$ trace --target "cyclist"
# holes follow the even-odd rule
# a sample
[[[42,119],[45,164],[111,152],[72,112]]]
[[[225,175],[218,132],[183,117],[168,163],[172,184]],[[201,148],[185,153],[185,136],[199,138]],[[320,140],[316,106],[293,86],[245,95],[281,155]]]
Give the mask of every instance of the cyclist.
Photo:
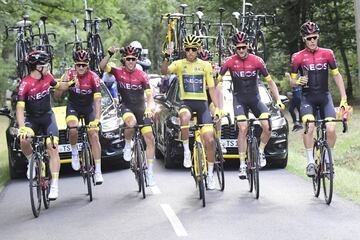
[[[138,41],[134,41],[130,43],[130,46],[134,47],[136,49],[137,53],[137,67],[147,73],[151,66],[151,62],[149,58],[147,57],[148,49],[143,49],[141,43]]]
[[[289,105],[289,112],[294,123],[292,131],[297,131],[303,129],[303,127],[300,121],[300,114],[301,94],[301,87],[300,85],[292,88],[292,92],[289,92],[289,97],[291,97]],[[286,78],[290,81],[290,73],[286,72],[285,74]],[[298,118],[295,111],[295,109],[296,109],[297,109],[299,116]]]
[[[99,133],[98,135],[101,110],[101,91],[100,80],[97,74],[89,69],[89,55],[87,51],[83,50],[78,50],[73,55],[73,59],[75,63],[75,69],[71,69],[68,76],[64,77],[65,82],[67,80],[72,83],[69,88],[69,94],[66,112],[66,121],[69,131],[69,139],[72,151],[72,168],[77,172],[80,168],[80,164],[77,144],[78,138],[78,133],[79,117],[84,117],[85,121],[90,127],[88,131],[89,139],[95,163],[95,182],[98,186],[104,182],[101,170],[101,146],[99,140]]]
[[[279,97],[278,89],[275,83],[271,78],[264,62],[261,58],[248,52],[249,48],[249,42],[248,35],[243,32],[238,32],[233,37],[233,42],[236,47],[236,53],[224,62],[220,70],[218,79],[221,81],[224,74],[229,70],[233,84],[233,101],[234,115],[237,120],[246,120],[250,108],[255,116],[262,119],[269,118],[269,112],[267,106],[261,101],[258,88],[258,72],[261,72],[276,100],[277,106],[281,109],[285,108]],[[238,143],[240,163],[239,175],[240,179],[246,179],[246,162],[245,164],[247,144],[246,137],[248,127],[247,122],[238,122],[239,131],[238,136]],[[264,149],[270,137],[269,124],[267,120],[261,120],[262,130],[259,149],[261,167],[266,166],[266,160],[264,152]]]
[[[309,120],[315,120],[314,114],[316,107],[320,107],[321,118],[330,119],[334,119],[336,115],[331,95],[328,88],[328,71],[332,75],[339,90],[341,96],[340,107],[348,109],[347,99],[343,79],[337,67],[335,57],[332,50],[318,47],[320,28],[316,23],[309,21],[300,26],[300,33],[305,44],[305,49],[293,54],[291,64],[291,82],[293,86],[302,85],[302,95],[300,111],[303,123]],[[315,124],[311,123],[307,133],[303,135],[303,140],[306,152],[308,163],[306,169],[306,174],[310,177],[315,176],[315,168],[312,149],[313,145],[313,135]],[[327,138],[332,155],[336,139],[334,123],[326,123]],[[297,79],[297,74],[300,70],[302,76]]]
[[[108,64],[110,58],[119,50],[113,47],[108,49],[109,55],[105,56],[100,64],[100,68],[106,72],[112,73],[115,77],[119,87],[119,92],[122,99],[121,112],[126,126],[131,127],[137,124],[151,124],[152,122],[151,118],[153,114],[150,106],[153,106],[152,92],[149,85],[149,80],[146,73],[136,68],[137,52],[135,48],[129,45],[121,50],[124,66],[119,68],[117,67],[110,67]],[[146,126],[141,129],[141,133],[143,134],[146,144],[147,172],[146,170],[148,186],[155,186],[155,181],[153,171],[153,166],[155,151],[155,140],[151,126]],[[132,157],[131,142],[134,133],[134,129],[125,129],[124,132],[125,137],[124,160],[130,161]],[[146,95],[146,103],[145,105],[144,92]]]
[[[115,100],[117,102],[118,102],[118,98],[117,87],[116,80],[113,74],[105,72],[104,71],[102,79],[105,84],[110,92],[112,96]],[[115,67],[116,66],[115,63],[111,62],[110,62],[107,64],[111,67]]]
[[[33,171],[33,177],[35,174],[35,168],[31,170],[29,165],[32,155],[32,151],[31,141],[26,137],[30,135],[34,137],[35,133],[50,135],[54,137],[54,149],[50,139],[46,139],[47,150],[50,158],[51,184],[49,196],[49,200],[56,200],[58,196],[58,184],[60,165],[60,160],[57,147],[59,138],[59,133],[54,114],[51,108],[50,97],[50,87],[65,89],[67,88],[67,83],[60,83],[56,82],[53,76],[49,72],[49,67],[50,57],[45,51],[33,51],[28,56],[27,64],[30,72],[30,74],[21,80],[18,89],[18,95],[16,107],[16,117],[19,128],[20,145],[23,153],[29,162],[28,162],[26,175],[29,180],[30,176],[30,171]]]
[[[164,74],[176,73],[179,80],[181,106],[179,113],[181,124],[181,138],[183,142],[184,152],[184,159],[183,164],[185,168],[190,168],[192,164],[191,153],[189,147],[189,122],[193,112],[197,112],[198,119],[198,123],[204,125],[201,130],[202,138],[204,142],[208,164],[208,174],[207,179],[208,189],[215,189],[215,182],[213,176],[215,145],[213,127],[212,121],[208,106],[206,91],[206,86],[208,86],[210,95],[216,109],[214,114],[220,116],[222,111],[218,106],[218,101],[217,99],[211,64],[198,58],[198,51],[202,44],[201,39],[197,36],[193,35],[189,35],[184,38],[183,45],[185,49],[185,58],[172,62],[170,66],[168,65],[169,59],[172,49],[168,49],[161,67],[161,73]]]

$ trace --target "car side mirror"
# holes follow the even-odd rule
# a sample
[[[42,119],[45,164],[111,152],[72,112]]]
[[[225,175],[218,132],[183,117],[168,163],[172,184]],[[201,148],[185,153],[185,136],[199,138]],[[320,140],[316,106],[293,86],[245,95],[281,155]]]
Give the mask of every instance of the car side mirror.
[[[164,94],[157,94],[159,95],[155,95],[154,98],[155,101],[159,101],[163,102],[167,99],[166,98]]]

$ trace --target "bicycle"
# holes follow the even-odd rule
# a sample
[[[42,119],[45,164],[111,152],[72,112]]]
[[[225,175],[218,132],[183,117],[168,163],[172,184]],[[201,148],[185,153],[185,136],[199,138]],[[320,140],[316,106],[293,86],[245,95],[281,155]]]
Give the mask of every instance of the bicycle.
[[[26,35],[32,35],[32,28],[31,21],[28,21],[29,17],[28,15],[24,15],[23,18],[23,22],[18,22],[18,26],[11,27],[5,26],[5,40],[8,39],[10,29],[11,30],[15,30],[17,31],[16,40],[15,52],[16,66],[17,76],[21,79],[25,77],[29,73],[26,65],[27,55],[31,52],[32,48],[32,44],[31,39]]]
[[[199,190],[199,197],[202,202],[203,207],[207,206],[206,205],[205,193],[206,181],[206,177],[208,172],[207,169],[205,149],[204,149],[201,138],[201,131],[202,123],[200,126],[197,122],[197,115],[195,111],[193,114],[193,121],[194,139],[193,148],[192,161],[191,174],[195,181],[196,186]]]
[[[80,135],[81,142],[77,146],[80,147],[80,172],[84,182],[87,186],[87,193],[89,196],[90,203],[93,199],[92,185],[91,182],[92,182],[94,186],[96,185],[94,176],[95,174],[95,165],[93,156],[87,132],[90,128],[90,126],[85,124],[85,120],[84,116],[80,116],[79,121],[80,125],[77,127],[68,127],[68,129],[78,128]]]
[[[248,122],[247,139],[246,162],[247,168],[246,170],[247,174],[247,178],[249,185],[249,192],[253,192],[255,189],[255,198],[258,199],[260,192],[259,174],[260,164],[259,149],[258,138],[257,140],[255,125],[258,125],[257,121],[267,120],[269,124],[269,130],[271,133],[271,123],[270,118],[252,118],[240,120],[236,119],[234,124],[236,132],[237,122]]]
[[[93,9],[89,8],[86,8],[85,10],[87,14],[85,15],[89,16],[84,20],[84,30],[87,31],[87,48],[89,52],[90,56],[90,61],[89,66],[91,70],[95,72],[100,76],[102,75],[102,71],[100,70],[99,65],[101,61],[104,57],[105,55],[102,42],[101,37],[99,33],[99,26],[101,22],[106,22],[108,30],[111,29],[112,25],[112,19],[110,18],[102,19],[98,18],[92,19],[91,16]]]
[[[224,165],[225,161],[223,155],[223,148],[220,141],[221,137],[221,133],[219,134],[218,135],[216,127],[217,121],[221,121],[222,118],[227,118],[229,128],[230,126],[230,117],[229,115],[225,115],[220,119],[215,119],[214,124],[214,128],[216,133],[215,136],[215,155],[214,170],[216,174],[221,192],[222,190],[223,192],[225,188],[225,184]],[[218,130],[221,131],[221,129]]]
[[[50,137],[52,146],[55,150],[54,137],[51,135],[37,135],[32,137],[27,137],[33,140],[32,146],[33,148],[33,152],[31,160],[29,165],[30,171],[30,175],[29,184],[31,205],[32,211],[35,217],[39,216],[41,208],[41,202],[43,199],[45,209],[48,209],[50,205],[50,200],[48,196],[50,192],[51,174],[49,164],[49,156],[46,150],[46,139]],[[31,169],[35,169],[35,175],[33,170]]]
[[[49,54],[50,58],[50,72],[52,73],[53,68],[54,48],[50,43],[49,38],[49,36],[53,36],[53,39],[56,40],[56,33],[54,32],[47,32],[46,28],[46,24],[47,16],[42,16],[39,21],[37,21],[36,25],[38,29],[38,34],[35,34],[31,35],[32,41],[33,43],[35,39],[35,37],[39,37],[38,44],[35,49],[44,51]],[[41,34],[41,26],[43,26],[43,31]]]
[[[198,23],[195,23],[193,17],[193,29],[192,31],[194,35],[199,36],[200,39],[202,39],[203,47],[203,48],[208,50],[209,49],[208,32],[205,22],[203,20],[204,12],[203,14],[204,7],[200,6],[197,9],[197,13],[196,11],[194,15],[196,15],[198,19]]]
[[[145,187],[148,187],[146,171],[147,171],[147,167],[145,154],[145,150],[141,133],[141,128],[148,126],[153,126],[150,124],[144,124],[140,125],[136,125],[132,127],[121,127],[121,129],[134,129],[135,131],[134,135],[133,156],[130,162],[130,168],[133,172],[135,176],[135,179],[138,185],[138,192],[141,192],[144,199],[146,198],[146,192]]]
[[[305,126],[305,135],[307,132],[309,123],[315,123],[316,127],[316,138],[314,138],[313,155],[315,162],[315,175],[316,176],[312,177],[313,189],[315,197],[319,197],[321,185],[321,180],[323,184],[323,188],[325,199],[326,204],[330,205],[332,200],[333,190],[333,184],[334,172],[333,159],[331,153],[330,148],[327,141],[326,128],[326,123],[335,122],[343,122],[343,134],[347,131],[347,119],[329,119],[331,120],[323,119],[317,119],[315,120],[307,120]],[[317,113],[319,110],[317,108]]]

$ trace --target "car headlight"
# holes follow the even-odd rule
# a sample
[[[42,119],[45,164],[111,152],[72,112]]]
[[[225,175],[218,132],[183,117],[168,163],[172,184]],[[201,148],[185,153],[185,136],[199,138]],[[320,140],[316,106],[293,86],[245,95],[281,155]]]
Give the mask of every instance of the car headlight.
[[[274,118],[272,116],[271,120],[271,124],[272,130],[276,130],[282,128],[285,124],[286,126],[286,122],[285,118],[282,117]]]
[[[118,118],[118,113],[116,109],[113,107],[108,109],[102,113],[100,123],[101,121],[102,132],[106,132],[113,131],[119,129],[119,125],[120,127],[123,123],[122,119],[119,116]]]

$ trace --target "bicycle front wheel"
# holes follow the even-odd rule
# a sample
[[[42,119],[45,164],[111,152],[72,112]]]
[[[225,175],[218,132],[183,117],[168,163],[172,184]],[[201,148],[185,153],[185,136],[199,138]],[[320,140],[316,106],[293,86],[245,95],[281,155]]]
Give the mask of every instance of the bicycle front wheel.
[[[48,196],[50,192],[51,174],[51,172],[49,166],[49,162],[47,158],[46,159],[44,158],[42,162],[42,175],[41,179],[42,185],[42,193],[44,205],[45,209],[48,209],[50,205],[50,200],[48,197]]]
[[[251,144],[251,158],[253,170],[253,181],[255,192],[255,198],[258,199],[259,197],[260,188],[259,183],[259,152],[258,147],[257,140],[258,139],[254,138]]]
[[[315,175],[316,176],[312,177],[314,196],[317,197],[318,197],[320,193],[321,180],[320,169],[321,163],[320,165],[321,159],[321,153],[319,144],[316,142],[314,143],[313,152],[313,158],[315,162]]]
[[[216,173],[217,178],[220,190],[223,191],[225,187],[224,167],[224,160],[221,145],[220,141],[217,137],[216,139],[216,147],[215,160],[214,169]]]
[[[330,204],[332,200],[333,190],[333,161],[330,149],[327,145],[323,147],[321,157],[323,173],[322,176],[323,184],[323,188],[325,197],[325,201],[328,205]]]
[[[84,174],[86,179],[88,194],[91,202],[93,199],[92,189],[91,180],[91,166],[90,161],[91,155],[91,151],[90,147],[88,143],[85,143],[83,149],[82,156],[85,167],[84,172],[85,170]]]
[[[36,153],[33,153],[32,159],[30,161],[30,177],[29,182],[30,194],[31,206],[34,217],[38,217],[40,213],[41,205],[41,200],[42,194],[40,181],[41,177],[41,164],[39,164],[40,160],[40,156]],[[35,171],[32,170],[35,169]]]
[[[253,170],[253,164],[251,156],[251,146],[248,142],[247,153],[247,158],[246,162],[247,166],[247,178],[249,185],[249,192],[252,192],[253,190],[254,183]]]
[[[146,198],[145,185],[145,172],[144,168],[145,164],[145,158],[143,144],[142,146],[141,140],[138,139],[137,141],[136,148],[136,152],[137,170],[138,177],[137,177],[139,189],[139,192],[143,192],[142,193],[143,198]]]
[[[201,144],[199,143],[197,143],[197,161],[199,172],[197,173],[199,173],[197,177],[199,190],[199,196],[202,201],[203,207],[207,206],[206,205],[205,194],[205,187],[204,174],[204,170],[205,158],[203,154],[203,148]]]

